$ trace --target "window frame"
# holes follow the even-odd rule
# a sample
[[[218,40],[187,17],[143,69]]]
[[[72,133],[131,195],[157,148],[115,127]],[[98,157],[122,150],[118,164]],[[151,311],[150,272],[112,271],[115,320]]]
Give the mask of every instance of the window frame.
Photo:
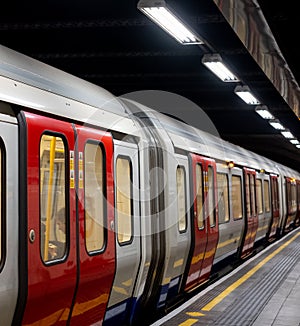
[[[106,164],[106,153],[104,144],[101,141],[93,139],[87,139],[84,145],[83,152],[83,163],[84,167],[83,172],[84,196],[84,242],[86,253],[90,256],[94,256],[102,253],[105,251],[107,244],[107,178],[106,173],[107,175]],[[86,198],[87,200],[86,193],[86,171],[85,167],[86,159],[85,161],[86,156],[86,152],[85,152],[87,144],[93,144],[99,147],[101,151],[102,155],[102,185],[103,205],[102,209],[103,217],[103,225],[102,229],[103,233],[102,232],[103,238],[103,244],[101,248],[89,251],[87,247],[86,234]]]
[[[230,213],[230,199],[229,192],[230,194],[229,181],[229,177],[228,173],[224,172],[218,172],[217,170],[217,194],[218,198],[217,198],[219,217],[218,222],[219,226],[221,224],[229,223],[230,221],[231,214]],[[219,189],[218,176],[224,176],[226,177],[227,193],[227,203],[228,219],[224,219],[224,221],[220,221],[220,217],[219,200]],[[226,213],[225,215],[226,218]],[[226,212],[226,208],[225,211]],[[224,196],[223,197],[224,199]],[[225,205],[224,206],[225,208]]]
[[[232,204],[232,216],[234,221],[243,219],[244,215],[243,206],[243,185],[242,181],[243,179],[241,175],[237,174],[232,174],[231,177],[231,191],[230,196]],[[240,200],[241,216],[236,217],[234,216],[233,201],[232,191],[233,187],[232,188],[233,182],[233,178],[238,178],[240,181],[240,188],[239,186],[240,191],[239,192],[240,196]]]
[[[6,167],[6,149],[3,141],[1,137],[0,140],[0,174],[1,178],[0,182],[0,215],[1,213],[0,220],[0,272],[1,272],[4,266],[6,258],[6,247],[7,233],[5,232],[6,228],[7,219],[6,212],[6,193],[7,195],[6,183],[7,177],[6,172],[7,174]]]
[[[176,189],[177,207],[177,216],[178,220],[177,227],[178,225],[178,230],[180,234],[188,232],[187,231],[188,226],[187,213],[187,204],[188,206],[187,199],[187,177],[186,170],[184,165],[178,164],[176,168]],[[178,190],[177,173],[178,169],[180,169],[183,171],[184,181],[184,209],[185,207],[184,222],[185,228],[183,229],[180,228],[180,219],[178,206],[179,202]]]
[[[118,154],[115,160],[115,178],[116,178],[114,190],[115,192],[115,201],[114,199],[115,205],[115,212],[116,232],[116,238],[120,246],[124,246],[128,245],[132,243],[134,239],[134,227],[133,218],[134,214],[133,191],[133,165],[131,157],[128,155],[122,154]],[[130,210],[131,214],[130,215],[131,235],[129,240],[124,241],[120,242],[119,239],[119,226],[118,219],[117,198],[117,163],[119,158],[127,160],[129,162],[130,172]]]
[[[70,246],[70,215],[69,211],[70,197],[70,182],[69,178],[70,174],[69,157],[69,149],[68,142],[64,134],[50,130],[46,130],[41,134],[39,142],[39,216],[40,238],[39,244],[40,248],[40,257],[42,262],[46,265],[50,265],[65,262],[69,254]],[[42,227],[42,216],[41,212],[42,206],[42,202],[41,195],[42,197],[41,180],[41,143],[44,136],[49,136],[61,139],[63,143],[64,147],[64,168],[65,178],[64,182],[65,196],[64,204],[65,202],[65,248],[64,255],[60,257],[47,260],[44,260],[42,250],[43,245],[42,244],[42,236],[41,232],[43,228]]]

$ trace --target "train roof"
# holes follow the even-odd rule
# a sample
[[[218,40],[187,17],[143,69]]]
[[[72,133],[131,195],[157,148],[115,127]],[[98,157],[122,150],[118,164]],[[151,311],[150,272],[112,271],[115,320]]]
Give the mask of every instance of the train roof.
[[[168,133],[175,147],[186,150],[187,149],[193,152],[224,161],[232,161],[237,165],[244,166],[258,170],[262,169],[269,173],[288,175],[300,179],[300,173],[290,168],[265,157],[222,139],[217,133],[213,134],[200,130],[183,122],[174,119],[157,111],[153,111],[153,114],[162,126]]]
[[[6,77],[40,89],[58,95],[95,107],[100,108],[105,110],[108,105],[109,107],[109,111],[123,116],[127,115],[125,108],[121,102],[112,94],[103,88],[77,77],[39,61],[23,54],[19,53],[4,46],[0,45],[0,76]]]

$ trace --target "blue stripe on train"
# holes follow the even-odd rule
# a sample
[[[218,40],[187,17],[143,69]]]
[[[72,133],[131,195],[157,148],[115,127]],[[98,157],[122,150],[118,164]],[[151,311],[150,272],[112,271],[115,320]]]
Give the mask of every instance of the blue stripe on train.
[[[171,282],[161,287],[160,295],[159,300],[157,306],[157,308],[163,308],[168,300],[174,297],[178,294],[179,288],[179,283],[180,285],[179,279],[180,281],[180,276],[171,280]]]

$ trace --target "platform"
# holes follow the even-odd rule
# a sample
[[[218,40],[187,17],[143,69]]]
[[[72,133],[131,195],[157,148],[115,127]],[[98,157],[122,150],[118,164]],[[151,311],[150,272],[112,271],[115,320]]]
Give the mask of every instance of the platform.
[[[164,325],[169,326],[178,325],[182,326],[199,325],[211,325],[244,326],[248,325],[261,326],[300,326],[300,229],[298,228],[280,240],[272,244],[229,274],[208,287],[175,310],[156,322],[152,326]]]

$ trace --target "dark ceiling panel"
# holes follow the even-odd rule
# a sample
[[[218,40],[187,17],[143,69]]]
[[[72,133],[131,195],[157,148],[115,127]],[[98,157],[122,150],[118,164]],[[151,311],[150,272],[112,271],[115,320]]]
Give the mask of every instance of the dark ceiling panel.
[[[295,115],[242,43],[215,4],[213,0],[165,0],[199,34],[210,44],[203,46],[182,46],[155,25],[137,9],[137,1],[133,0],[101,0],[69,1],[48,0],[38,3],[28,1],[16,4],[12,1],[0,11],[0,30],[1,44],[15,50],[101,86],[118,96],[128,93],[145,90],[158,90],[178,94],[192,101],[207,114],[223,138],[244,147],[300,170],[300,150],[291,144],[254,112],[254,107],[244,104],[234,93],[235,83],[222,83],[201,64],[202,55],[213,50],[218,51],[243,82],[249,86],[261,101],[269,106],[271,112],[278,118],[300,139],[299,121]],[[295,34],[291,38],[291,29],[295,33],[297,21],[291,1],[283,8],[271,1],[260,0],[258,1],[289,66],[298,81],[300,69],[294,41]],[[194,121],[200,120],[196,111]]]

